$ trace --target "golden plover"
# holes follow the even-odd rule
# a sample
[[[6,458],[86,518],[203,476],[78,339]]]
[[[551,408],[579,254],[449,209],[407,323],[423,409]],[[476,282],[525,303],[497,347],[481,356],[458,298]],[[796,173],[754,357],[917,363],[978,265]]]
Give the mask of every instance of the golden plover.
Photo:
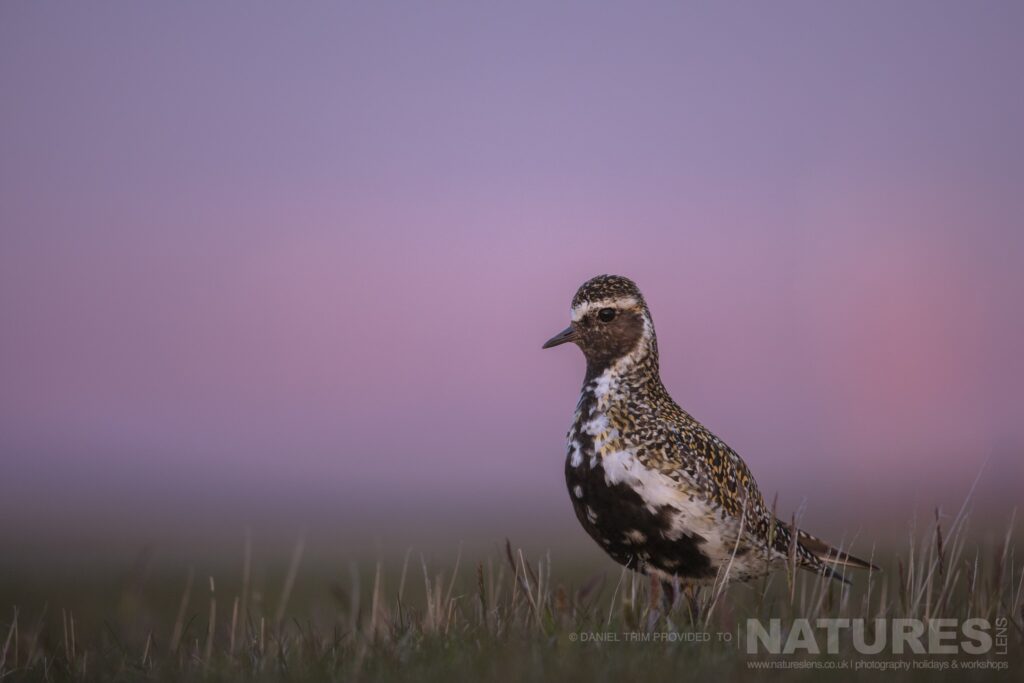
[[[738,454],[674,402],[660,379],[656,336],[650,312],[636,284],[622,276],[602,275],[583,283],[572,300],[571,325],[542,346],[548,348],[571,342],[580,347],[586,359],[586,373],[568,440],[565,476],[573,506],[581,525],[616,562],[661,581],[668,597],[676,580],[698,585],[718,580],[747,580],[763,575],[793,557],[797,566],[838,578],[836,566],[874,568],[868,562],[855,558],[804,532],[778,520],[763,499],[748,468]]]

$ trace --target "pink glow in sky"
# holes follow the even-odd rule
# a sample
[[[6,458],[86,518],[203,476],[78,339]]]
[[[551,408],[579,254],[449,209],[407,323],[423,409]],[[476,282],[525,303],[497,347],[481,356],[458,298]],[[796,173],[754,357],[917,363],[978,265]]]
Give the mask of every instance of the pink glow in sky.
[[[653,307],[666,383],[678,401],[742,453],[767,493],[779,490],[788,508],[913,494],[917,503],[966,489],[986,458],[991,491],[1009,503],[1024,486],[1024,267],[1024,9],[1020,3],[682,4],[413,4],[52,4],[21,2],[0,7],[0,505],[7,524],[53,524],[101,509],[112,517],[228,500],[240,512],[318,501],[419,516],[450,508],[517,515],[526,502],[556,511],[574,529],[562,478],[564,443],[584,365],[571,347],[541,352],[539,344],[566,324],[572,292],[589,276],[611,271],[635,278]]]

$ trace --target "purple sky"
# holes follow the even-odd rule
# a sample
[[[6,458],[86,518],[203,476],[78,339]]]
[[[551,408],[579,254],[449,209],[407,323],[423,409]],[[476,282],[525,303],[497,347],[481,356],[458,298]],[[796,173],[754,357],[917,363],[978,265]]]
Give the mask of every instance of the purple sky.
[[[59,527],[81,519],[172,519],[225,502],[243,522],[266,510],[304,522],[334,505],[364,510],[362,523],[453,512],[509,518],[540,508],[576,534],[562,479],[564,440],[584,368],[576,349],[539,350],[543,340],[566,325],[573,290],[590,275],[613,271],[636,279],[653,307],[666,383],[679,402],[744,455],[767,494],[779,490],[785,511],[806,500],[810,516],[834,516],[839,529],[860,529],[871,514],[834,507],[867,500],[883,511],[909,499],[926,507],[964,492],[987,457],[986,496],[1008,507],[1024,485],[1024,323],[1020,299],[1024,289],[1024,5],[1018,2],[652,4],[612,7],[565,3],[363,4],[10,3],[0,6],[0,506],[4,524]]]

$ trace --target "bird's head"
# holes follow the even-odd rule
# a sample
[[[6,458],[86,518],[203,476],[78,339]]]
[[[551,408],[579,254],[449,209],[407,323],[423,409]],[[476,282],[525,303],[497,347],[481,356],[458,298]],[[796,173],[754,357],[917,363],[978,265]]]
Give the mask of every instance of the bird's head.
[[[641,293],[634,282],[625,277],[613,275],[600,275],[585,282],[577,291],[572,301],[570,326],[547,341],[542,348],[549,348],[569,342],[578,345],[586,357],[589,376],[594,376],[619,361],[626,363],[650,357],[656,364],[657,358],[655,334],[651,316]]]

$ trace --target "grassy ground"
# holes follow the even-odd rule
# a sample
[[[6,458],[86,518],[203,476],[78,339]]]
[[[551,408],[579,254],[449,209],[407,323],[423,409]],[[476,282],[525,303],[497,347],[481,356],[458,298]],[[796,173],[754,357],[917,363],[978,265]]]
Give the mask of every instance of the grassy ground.
[[[553,565],[548,557],[530,557],[510,544],[480,560],[456,557],[441,565],[410,551],[403,560],[333,567],[324,572],[304,564],[302,543],[279,573],[253,566],[248,551],[234,572],[214,575],[160,573],[144,560],[122,575],[109,572],[63,576],[8,576],[0,587],[0,676],[5,680],[236,680],[451,680],[453,676],[469,680],[677,680],[701,675],[739,679],[759,677],[914,680],[934,677],[934,667],[946,668],[963,680],[1021,679],[1024,636],[1024,570],[1014,552],[1012,525],[988,542],[975,543],[963,516],[942,523],[937,519],[912,537],[904,550],[873,557],[883,573],[857,572],[850,586],[786,568],[755,584],[726,586],[724,582],[681,597],[666,616],[658,587],[629,572],[596,574]],[[775,655],[745,651],[750,617],[779,620],[783,640],[795,630],[795,618],[866,618],[873,634],[877,617],[887,633],[895,619],[984,618],[993,624],[994,645],[984,654],[894,654],[890,645],[877,655],[858,654],[848,629],[839,634],[836,653]],[[815,641],[825,651],[828,642],[822,630]],[[909,665],[909,670],[878,669]],[[765,672],[763,666],[789,667]]]

